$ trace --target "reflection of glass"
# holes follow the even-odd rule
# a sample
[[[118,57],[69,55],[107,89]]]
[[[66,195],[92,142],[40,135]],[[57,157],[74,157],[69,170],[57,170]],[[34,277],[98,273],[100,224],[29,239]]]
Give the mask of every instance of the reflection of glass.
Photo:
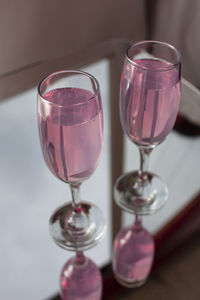
[[[114,245],[113,258],[113,270],[115,277],[120,284],[127,287],[136,287],[142,285],[146,280],[151,270],[152,265],[154,257],[154,243],[153,239],[151,235],[142,225],[141,221],[137,215],[134,225],[123,228],[118,234],[115,239]]]
[[[80,187],[83,181],[90,177],[96,168],[101,154],[103,138],[103,116],[99,85],[96,79],[87,73],[80,71],[62,71],[51,74],[40,83],[38,90],[38,124],[42,151],[46,164],[54,175],[61,180],[69,184],[72,195],[72,203],[68,203],[57,209],[50,219],[50,231],[53,238],[58,245],[66,249],[76,251],[76,257],[67,262],[61,274],[61,287],[63,299],[96,299],[100,299],[101,289],[101,277],[98,269],[92,261],[84,256],[82,251],[93,247],[103,236],[105,229],[104,220],[100,210],[94,205],[90,203],[80,201]],[[92,278],[93,283],[89,286],[83,283]],[[77,284],[81,279],[83,285],[77,286]]]
[[[140,167],[139,171],[130,172],[119,177],[114,186],[114,194],[116,203],[124,210],[134,214],[136,218],[134,225],[123,229],[117,235],[114,243],[113,264],[113,269],[115,277],[119,283],[127,287],[134,287],[142,285],[146,280],[150,272],[154,256],[154,244],[153,239],[149,232],[142,225],[140,215],[151,214],[159,210],[164,204],[167,199],[168,190],[166,186],[157,175],[147,171],[149,156],[153,148],[163,141],[172,129],[174,125],[179,107],[180,95],[180,58],[176,49],[167,43],[152,41],[143,41],[133,45],[128,49],[122,74],[120,92],[120,114],[122,126],[124,131],[131,141],[139,147],[140,155]]]
[[[138,214],[146,214],[153,213],[159,209],[165,202],[167,198],[167,188],[158,176],[147,171],[148,160],[150,153],[155,146],[162,142],[173,128],[176,118],[179,106],[180,96],[180,58],[176,49],[167,43],[152,41],[144,41],[132,45],[127,51],[127,53],[121,79],[120,100],[120,114],[122,126],[124,131],[131,141],[139,147],[141,160],[139,171],[127,174],[120,177],[115,186],[115,197],[117,202],[121,207],[130,212],[134,211]]]
[[[61,272],[60,282],[62,299],[71,300],[92,300],[101,299],[102,289],[102,280],[101,275],[99,270],[92,260],[84,256],[82,252],[77,252],[76,257],[72,257],[64,266]]]

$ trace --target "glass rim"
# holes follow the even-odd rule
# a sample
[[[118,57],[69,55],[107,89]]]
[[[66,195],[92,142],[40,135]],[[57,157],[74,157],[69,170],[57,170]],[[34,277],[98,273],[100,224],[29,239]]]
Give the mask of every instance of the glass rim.
[[[126,58],[130,64],[131,63],[134,66],[138,68],[140,68],[147,71],[149,70],[157,72],[163,71],[167,71],[172,69],[181,64],[181,57],[180,53],[175,47],[170,44],[166,42],[159,41],[153,40],[144,40],[132,44],[127,48],[126,53]],[[129,50],[132,48],[134,48],[140,45],[144,45],[146,44],[157,44],[165,46],[171,49],[175,52],[177,57],[177,61],[176,63],[172,63],[168,66],[160,68],[155,69],[150,67],[145,67],[138,64],[132,59],[129,56]]]
[[[76,69],[63,69],[65,70],[56,71],[46,76],[39,82],[38,87],[38,94],[41,100],[46,102],[47,103],[48,103],[57,107],[65,107],[66,109],[66,106],[61,104],[57,104],[48,100],[43,96],[42,95],[41,91],[41,87],[44,82],[50,78],[54,77],[55,75],[71,73],[82,75],[91,79],[95,82],[96,87],[95,91],[92,95],[92,96],[88,98],[85,102],[73,104],[73,105],[70,106],[75,106],[84,105],[96,98],[100,91],[100,88],[98,80],[92,75],[87,72],[80,70]]]

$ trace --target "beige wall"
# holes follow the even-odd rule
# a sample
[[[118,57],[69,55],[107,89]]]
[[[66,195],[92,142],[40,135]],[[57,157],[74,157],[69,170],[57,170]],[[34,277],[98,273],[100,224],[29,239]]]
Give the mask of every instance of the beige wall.
[[[71,1],[63,0],[33,0],[35,1],[23,0],[13,1],[9,0],[5,1],[3,0],[0,4],[0,75],[4,75],[27,66],[45,61],[45,60],[67,55],[73,53],[110,38],[122,38],[134,40],[143,39],[145,32],[144,9],[144,0],[75,0]]]

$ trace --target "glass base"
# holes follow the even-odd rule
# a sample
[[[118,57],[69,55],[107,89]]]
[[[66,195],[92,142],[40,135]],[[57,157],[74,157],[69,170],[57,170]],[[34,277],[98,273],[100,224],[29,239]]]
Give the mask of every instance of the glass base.
[[[105,222],[103,215],[101,211],[98,207],[93,204],[86,202],[82,202],[79,212],[75,213],[71,203],[66,204],[57,209],[53,214],[50,219],[49,224],[50,233],[56,244],[65,249],[71,251],[83,251],[91,248],[97,244],[103,237],[106,229]]]
[[[146,282],[146,278],[141,280],[138,280],[134,282],[130,280],[130,282],[126,279],[125,279],[114,272],[114,277],[119,284],[127,288],[136,288],[141,286],[145,284]]]
[[[137,170],[123,175],[119,177],[115,184],[114,189],[114,197],[117,204],[124,210],[130,213],[141,215],[147,215],[152,214],[156,212],[162,208],[166,201],[168,196],[168,191],[167,187],[158,176],[152,173],[147,173],[143,176],[143,180],[139,175]]]

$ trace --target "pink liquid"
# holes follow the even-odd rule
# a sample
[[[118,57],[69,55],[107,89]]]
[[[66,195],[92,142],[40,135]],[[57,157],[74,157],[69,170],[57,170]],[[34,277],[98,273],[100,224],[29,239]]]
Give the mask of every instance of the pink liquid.
[[[163,71],[158,71],[159,68],[165,68],[170,66],[169,63],[157,60],[149,59],[143,59],[134,61],[141,66],[151,68],[145,70],[139,67],[135,67],[129,63],[125,65],[124,70],[122,75],[121,86],[120,111],[122,125],[124,130],[132,141],[140,145],[151,145],[161,143],[172,129],[175,122],[178,110],[180,98],[180,70],[178,68],[173,68]]]
[[[46,93],[44,97],[48,101],[40,101],[38,111],[38,121],[41,144],[45,160],[50,170],[60,179],[66,182],[80,182],[89,177],[95,169],[98,163],[102,149],[103,131],[103,120],[100,96],[95,97],[91,92],[83,89],[73,88],[64,88],[62,89],[56,89]]]
[[[102,280],[100,272],[96,265],[89,259],[83,256],[83,260],[81,263],[80,258],[78,263],[77,258],[73,257],[65,264],[62,270],[60,280],[61,292],[61,296],[63,300],[100,300],[102,292]]]
[[[135,224],[134,226],[125,228],[120,231],[117,236],[114,243],[113,264],[113,270],[116,277],[122,285],[129,286],[136,286],[142,284],[145,280],[149,274],[152,266],[154,255],[154,242],[149,232],[142,227]]]

